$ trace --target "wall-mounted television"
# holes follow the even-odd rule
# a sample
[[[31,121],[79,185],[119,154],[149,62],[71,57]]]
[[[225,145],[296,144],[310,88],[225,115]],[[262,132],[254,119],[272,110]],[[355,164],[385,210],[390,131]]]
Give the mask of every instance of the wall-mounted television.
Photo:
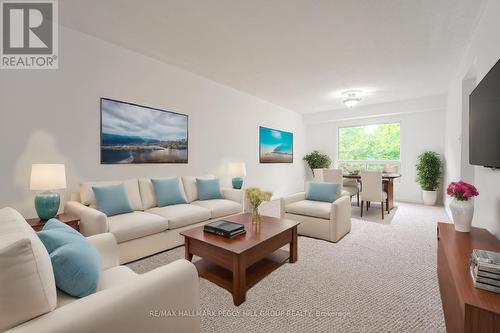
[[[472,92],[469,99],[469,158],[470,164],[494,168],[500,168],[500,61],[498,61]]]
[[[188,163],[188,116],[174,112],[105,98],[101,98],[101,164],[125,164],[148,163]]]

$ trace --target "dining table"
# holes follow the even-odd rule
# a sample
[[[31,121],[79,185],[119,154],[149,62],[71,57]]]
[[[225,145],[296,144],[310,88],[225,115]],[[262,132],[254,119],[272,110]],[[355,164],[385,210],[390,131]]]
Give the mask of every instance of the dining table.
[[[394,206],[394,180],[401,177],[402,175],[398,173],[382,173],[382,179],[383,191],[387,193],[387,204],[388,210],[392,210]],[[362,187],[361,176],[359,173],[343,173],[343,178],[350,179],[354,179],[358,181]]]

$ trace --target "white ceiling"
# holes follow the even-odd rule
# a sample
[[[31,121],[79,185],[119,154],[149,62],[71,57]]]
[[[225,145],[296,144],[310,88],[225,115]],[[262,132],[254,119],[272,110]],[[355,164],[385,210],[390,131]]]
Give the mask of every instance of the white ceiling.
[[[360,104],[372,104],[439,94],[446,92],[453,71],[465,50],[483,6],[482,0],[204,0],[59,0],[61,24],[139,52],[290,109],[305,113],[342,108],[340,93],[348,89],[361,89],[368,92]]]

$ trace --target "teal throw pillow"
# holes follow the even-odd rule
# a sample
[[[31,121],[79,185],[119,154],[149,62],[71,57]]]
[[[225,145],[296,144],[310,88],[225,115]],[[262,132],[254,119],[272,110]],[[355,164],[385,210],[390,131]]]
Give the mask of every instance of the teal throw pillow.
[[[199,201],[200,200],[223,199],[224,197],[221,191],[220,186],[219,179],[201,179],[197,178],[196,181]]]
[[[61,290],[74,297],[84,297],[94,293],[98,287],[101,271],[101,258],[99,253],[95,247],[82,235],[72,228],[61,222],[56,219],[51,219],[45,225],[42,230],[37,234],[49,253],[54,273],[56,285]]]
[[[153,186],[155,190],[157,201],[157,206],[162,207],[170,205],[181,204],[186,204],[187,200],[183,191],[180,183],[179,178],[172,178],[168,179],[151,179]]]
[[[129,213],[133,212],[133,210],[128,199],[124,184],[120,184],[116,185],[104,186],[97,187],[93,186],[92,188],[96,199],[96,209],[104,213],[108,216],[112,216],[120,214]]]
[[[308,190],[306,194],[306,198],[307,200],[327,202],[334,202],[337,198],[337,191],[339,184],[322,182],[310,182]]]

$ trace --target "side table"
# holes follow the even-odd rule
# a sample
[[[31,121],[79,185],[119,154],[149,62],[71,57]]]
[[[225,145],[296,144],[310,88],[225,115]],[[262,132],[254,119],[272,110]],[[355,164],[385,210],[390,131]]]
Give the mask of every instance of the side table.
[[[73,215],[64,213],[55,217],[55,218],[71,227],[77,231],[79,231],[79,218]],[[40,218],[32,218],[30,219],[26,219],[27,223],[36,231],[41,231],[43,227],[47,221],[40,220]]]

